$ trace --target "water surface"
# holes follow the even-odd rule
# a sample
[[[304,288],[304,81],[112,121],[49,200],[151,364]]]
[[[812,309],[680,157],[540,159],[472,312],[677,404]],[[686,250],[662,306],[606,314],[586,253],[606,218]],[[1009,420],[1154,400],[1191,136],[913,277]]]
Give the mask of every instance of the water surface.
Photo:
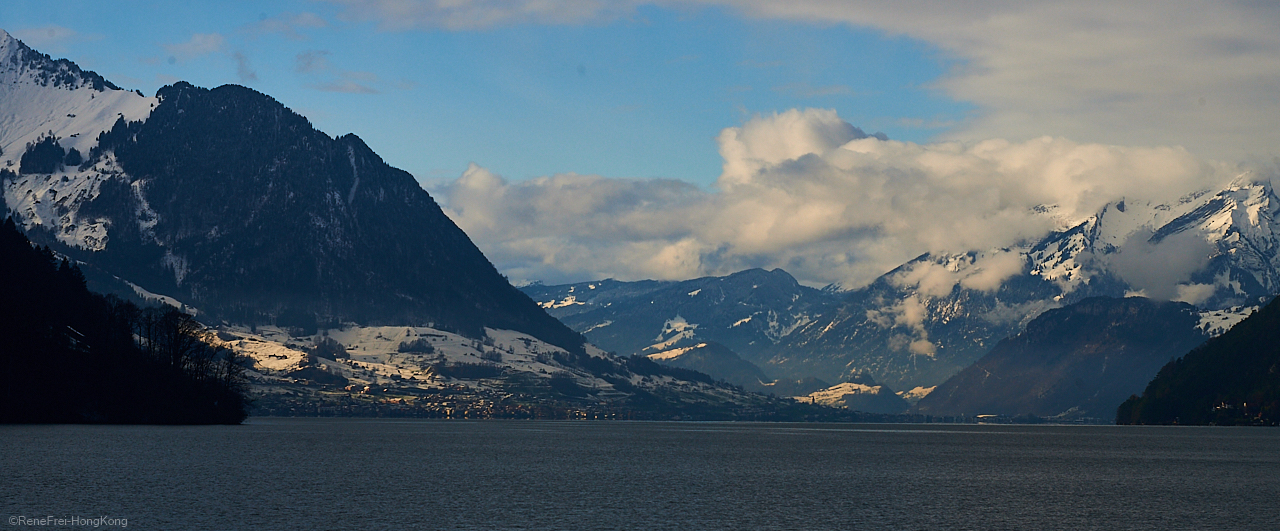
[[[1248,428],[591,422],[253,418],[243,426],[173,427],[139,426],[0,426],[0,516],[121,517],[139,529],[1280,529],[1280,429]]]

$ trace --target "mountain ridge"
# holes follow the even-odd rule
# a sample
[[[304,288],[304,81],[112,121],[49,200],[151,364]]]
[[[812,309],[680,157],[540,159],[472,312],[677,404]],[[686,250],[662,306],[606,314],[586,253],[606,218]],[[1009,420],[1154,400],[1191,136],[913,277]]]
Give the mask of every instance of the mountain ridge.
[[[682,342],[713,341],[727,345],[774,377],[789,379],[812,377],[841,383],[866,371],[875,381],[915,394],[936,386],[987,354],[1000,340],[1015,335],[1041,313],[1097,296],[1117,298],[1146,294],[1161,299],[1182,299],[1199,307],[1199,329],[1214,336],[1236,324],[1280,286],[1280,235],[1275,230],[1280,204],[1270,183],[1245,175],[1217,190],[1196,191],[1168,204],[1121,199],[1104,206],[1098,213],[1063,230],[1012,247],[951,253],[925,253],[897,267],[867,285],[851,290],[812,290],[817,301],[767,340],[732,336],[734,321],[713,323],[684,310],[685,305],[659,305],[653,294],[663,290],[693,292],[698,286],[731,281],[733,275],[678,282],[625,284],[609,280],[609,286],[627,286],[635,292],[588,305],[591,282],[560,286],[525,287],[548,311],[590,338],[602,337],[604,329],[618,326],[619,304],[631,309],[629,339],[608,346],[621,352],[643,353],[645,340],[657,343],[683,333]],[[790,300],[751,311],[788,315]]]

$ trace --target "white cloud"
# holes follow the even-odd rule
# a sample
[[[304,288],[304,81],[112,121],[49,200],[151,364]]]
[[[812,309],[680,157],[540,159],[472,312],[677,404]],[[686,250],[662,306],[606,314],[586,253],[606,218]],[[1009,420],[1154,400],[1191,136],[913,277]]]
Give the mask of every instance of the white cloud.
[[[1193,283],[1177,285],[1176,295],[1172,300],[1185,302],[1193,305],[1197,305],[1213,296],[1216,292],[1217,288],[1214,284],[1198,284]]]
[[[369,72],[344,70],[335,67],[329,59],[333,54],[326,50],[308,50],[295,55],[295,72],[324,79],[323,81],[312,83],[310,87],[320,91],[365,94],[378,94],[381,92],[369,85],[376,85],[379,80],[377,75]],[[396,84],[398,88],[405,88],[406,82],[402,80]]]
[[[810,285],[837,282],[856,288],[923,252],[959,252],[1005,247],[1085,219],[1107,203],[1123,197],[1166,201],[1192,190],[1216,186],[1236,175],[1230,168],[1206,163],[1180,148],[1136,148],[1080,143],[1048,136],[1018,143],[1000,140],[919,144],[866,138],[831,111],[809,109],[757,117],[719,134],[724,171],[710,191],[677,181],[613,179],[567,173],[514,183],[474,165],[462,177],[434,190],[450,215],[512,279],[555,282],[611,277],[622,279],[656,278],[679,279],[734,272],[749,267],[782,267]],[[957,284],[988,291],[1022,268],[1019,260],[997,254],[980,256],[963,271],[911,270],[929,293],[948,291]],[[1041,205],[1057,205],[1052,216],[1035,212]]]
[[[1204,268],[1218,249],[1195,230],[1171,235],[1155,243],[1150,241],[1152,234],[1150,230],[1140,230],[1129,237],[1116,254],[1110,256],[1110,269],[1146,296],[1163,300],[1180,300],[1194,304],[1207,299],[1213,294],[1214,285],[1185,284],[1192,274]]]
[[[966,254],[944,257],[944,262],[923,261],[909,264],[890,279],[897,287],[912,288],[920,295],[927,297],[946,297],[958,286],[967,289],[989,292],[997,290],[1005,280],[1022,272],[1025,268],[1026,261],[1017,251],[998,251],[977,252],[976,256]]]
[[[1024,271],[1025,263],[1024,259],[1016,253],[1008,253],[998,253],[979,260],[974,264],[974,271],[960,280],[961,286],[968,289],[990,292],[997,290],[1002,284],[1007,279]]]

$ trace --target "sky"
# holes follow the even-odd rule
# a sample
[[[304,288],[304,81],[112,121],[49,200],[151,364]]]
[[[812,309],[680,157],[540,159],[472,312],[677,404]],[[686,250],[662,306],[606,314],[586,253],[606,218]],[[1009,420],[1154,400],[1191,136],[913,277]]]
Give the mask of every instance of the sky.
[[[1012,245],[1082,219],[1118,198],[1160,201],[1223,184],[1247,171],[1265,177],[1275,172],[1280,136],[1280,6],[1269,2],[1191,1],[1074,2],[665,0],[646,1],[542,0],[303,0],[279,2],[41,2],[10,0],[0,7],[0,26],[42,53],[70,59],[124,87],[147,93],[181,79],[206,88],[234,82],[273,96],[332,136],[355,132],[392,165],[410,171],[512,281],[564,282],[597,279],[683,278],[732,272],[747,267],[782,267],[807,284],[859,286],[924,251],[952,252]],[[1054,217],[1033,214],[1042,205],[1054,205]]]

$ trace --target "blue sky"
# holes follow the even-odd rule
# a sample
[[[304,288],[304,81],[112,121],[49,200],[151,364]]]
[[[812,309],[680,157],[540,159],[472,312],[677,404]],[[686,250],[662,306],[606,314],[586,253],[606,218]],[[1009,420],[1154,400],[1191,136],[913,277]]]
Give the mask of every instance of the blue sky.
[[[727,274],[748,267],[784,268],[806,284],[860,286],[922,252],[962,252],[1007,247],[1084,220],[1112,201],[1163,203],[1240,178],[1270,179],[1280,171],[1280,4],[1242,0],[1076,0],[787,0],[314,0],[196,3],[7,0],[0,9],[0,26],[40,51],[70,59],[126,87],[149,93],[179,79],[207,87],[236,82],[270,94],[332,135],[356,132],[390,163],[413,173],[504,274],[515,281],[666,278]],[[855,140],[854,127],[887,133],[891,141]]]
[[[738,125],[752,116],[808,107],[831,108],[856,126],[901,140],[926,141],[965,117],[970,107],[929,86],[956,63],[925,42],[850,25],[753,19],[726,7],[663,8],[643,5],[619,18],[582,24],[515,24],[473,29],[382,30],[376,21],[350,20],[339,6],[316,2],[129,3],[9,1],[1,18],[5,28],[43,52],[69,58],[125,87],[152,94],[161,86],[180,79],[207,87],[236,82],[269,94],[304,115],[329,135],[357,133],[387,160],[427,181],[456,178],[472,161],[514,180],[569,171],[615,177],[674,178],[706,186],[721,173],[715,138],[723,128]]]

